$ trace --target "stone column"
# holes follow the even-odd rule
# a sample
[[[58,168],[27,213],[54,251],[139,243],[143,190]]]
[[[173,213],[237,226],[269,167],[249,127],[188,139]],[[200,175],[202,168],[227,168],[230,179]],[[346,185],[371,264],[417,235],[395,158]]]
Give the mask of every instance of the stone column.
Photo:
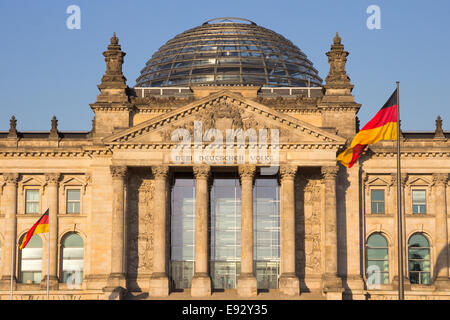
[[[112,186],[113,190],[112,199],[113,208],[112,215],[111,244],[111,268],[108,280],[108,289],[118,293],[122,293],[126,287],[124,250],[125,246],[125,236],[124,232],[125,218],[124,193],[125,181],[127,174],[127,166],[111,166],[110,169],[112,177]]]
[[[342,281],[338,274],[337,221],[336,188],[336,180],[339,168],[338,166],[327,166],[321,168],[325,190],[325,273],[323,277],[323,289],[327,296],[327,299],[342,299],[342,294],[343,290],[342,285]]]
[[[164,297],[169,295],[169,284],[167,266],[167,237],[166,233],[167,223],[167,182],[169,170],[169,167],[160,165],[152,167],[152,171],[155,181],[154,200],[154,248],[153,271],[150,280],[149,291],[149,295],[152,296]]]
[[[5,210],[4,231],[4,241],[2,244],[2,259],[1,261],[3,272],[0,290],[9,290],[10,288],[11,275],[13,275],[13,285],[15,285],[16,278],[15,275],[15,260],[17,249],[17,241],[16,237],[17,227],[16,221],[17,201],[17,182],[19,177],[19,173],[3,173],[5,184],[3,195],[3,205]]]
[[[58,285],[57,267],[58,261],[57,252],[58,254],[58,186],[60,175],[59,173],[50,173],[45,175],[45,179],[47,184],[47,192],[49,215],[49,233],[50,249],[49,247],[50,264],[48,268],[49,283],[49,287],[53,289],[57,289]],[[41,283],[41,287],[46,287],[46,279],[47,275],[45,275],[44,279]],[[47,250],[44,247],[43,250]],[[47,246],[48,249],[48,243]]]
[[[282,165],[280,166],[281,186],[281,239],[281,274],[279,280],[279,287],[280,293],[290,295],[299,295],[300,291],[299,280],[295,272],[295,205],[294,184],[294,180],[298,167],[294,166]]]
[[[435,246],[436,250],[435,275],[436,276],[435,281],[436,286],[442,289],[450,289],[450,285],[448,267],[448,237],[447,214],[446,209],[447,205],[446,198],[446,187],[448,179],[448,173],[435,173],[433,176],[433,181],[435,185],[435,202],[434,206],[435,210]]]
[[[210,173],[210,165],[199,165],[193,167],[194,174],[196,179],[195,221],[195,259],[194,274],[191,286],[191,295],[194,297],[198,297],[211,295],[211,279],[208,273],[208,250],[209,246],[208,241],[208,201],[209,197],[208,180]]]
[[[254,272],[253,259],[253,246],[254,242],[253,231],[253,181],[257,167],[253,165],[243,165],[239,167],[239,173],[241,181],[241,270],[237,285],[237,292],[239,296],[251,297],[257,295],[257,281]]]

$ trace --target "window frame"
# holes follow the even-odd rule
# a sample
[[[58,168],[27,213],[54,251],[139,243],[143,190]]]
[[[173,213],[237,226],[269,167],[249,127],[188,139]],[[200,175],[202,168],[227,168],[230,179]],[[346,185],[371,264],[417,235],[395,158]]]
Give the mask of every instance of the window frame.
[[[386,192],[385,188],[376,187],[372,187],[369,191],[370,197],[370,213],[374,215],[385,215],[386,213]],[[379,200],[373,200],[373,194],[371,194],[375,191],[382,191],[383,193],[383,201]],[[373,204],[375,203],[383,203],[384,210],[382,211],[384,212],[374,212],[373,208]],[[378,209],[378,204],[377,207]]]
[[[59,266],[60,283],[62,283],[66,284],[68,289],[70,289],[70,285],[67,285],[65,281],[64,280],[64,272],[65,274],[64,265],[64,261],[70,259],[64,259],[64,252],[65,248],[66,248],[64,244],[68,237],[72,235],[77,235],[81,240],[83,244],[82,248],[83,250],[83,268],[81,271],[81,281],[80,283],[70,284],[74,286],[73,289],[79,289],[79,286],[82,285],[84,277],[86,257],[86,242],[84,238],[81,234],[77,232],[72,231],[64,234],[61,238],[60,243]],[[76,248],[80,248],[82,247],[78,247]],[[76,259],[79,260],[81,259]]]
[[[42,201],[41,192],[41,188],[37,186],[28,186],[24,188],[24,214],[31,215],[37,215],[41,213],[41,205]],[[38,200],[36,201],[28,201],[27,198],[27,193],[30,191],[37,191],[38,193]],[[37,202],[37,212],[28,212],[27,208],[27,204],[30,202],[35,203]]]
[[[367,238],[365,246],[365,250],[366,260],[365,273],[366,281],[369,277],[368,273],[367,271],[369,267],[369,261],[387,261],[387,271],[380,271],[380,273],[385,274],[387,274],[387,283],[380,283],[381,287],[383,285],[387,285],[391,283],[390,276],[390,244],[389,240],[387,236],[381,232],[377,231],[378,232],[372,232]],[[385,259],[369,259],[369,250],[372,249],[383,249],[387,250],[387,258]],[[386,247],[369,247],[369,242],[370,238],[375,235],[379,235],[383,237],[386,242]],[[384,277],[381,278],[384,279]]]
[[[425,188],[416,187],[411,189],[411,206],[412,214],[415,215],[423,215],[427,214],[428,209],[427,206],[427,189]],[[423,212],[414,212],[414,205],[415,207],[414,198],[414,192],[416,192],[417,191],[423,191],[425,194],[425,199],[423,204],[418,204],[418,206],[424,205],[423,206],[425,207],[425,211]]]
[[[433,270],[432,247],[430,239],[424,232],[414,232],[409,236],[407,244],[407,265],[408,275],[411,282],[411,272],[419,274],[419,283],[410,283],[413,285],[429,286],[432,285],[433,279],[432,280]],[[411,238],[416,235],[419,235],[426,239],[427,243],[428,243],[428,247],[411,247],[416,250],[420,250],[427,249],[428,251],[428,259],[410,259],[410,252],[411,248],[410,244]],[[425,271],[419,270],[420,271],[410,270],[410,261],[419,261],[417,262],[425,261],[429,261],[429,271]],[[428,273],[429,275],[428,280],[429,278],[429,283],[422,283],[422,273]]]
[[[40,258],[41,262],[41,270],[39,271],[35,270],[31,271],[24,271],[27,272],[32,272],[33,274],[33,278],[35,273],[41,275],[39,282],[24,282],[23,275],[23,252],[28,249],[30,249],[26,247],[18,252],[17,258],[18,260],[17,269],[18,273],[17,282],[21,284],[30,285],[38,285],[42,282],[43,272],[43,265],[44,253],[43,249],[44,243],[44,239],[38,234],[32,236],[40,238],[41,244],[40,250],[41,250]],[[23,235],[19,237],[19,243],[22,243],[21,242],[26,235],[26,233],[23,234]],[[25,259],[28,260],[37,260],[35,259]]]
[[[68,186],[64,188],[64,204],[65,202],[64,209],[66,214],[68,214],[81,215],[83,210],[82,203],[82,187],[80,186]],[[68,198],[68,192],[72,190],[78,190],[79,192],[79,199],[78,201],[70,200]],[[68,209],[69,202],[79,202],[79,212],[69,212]]]

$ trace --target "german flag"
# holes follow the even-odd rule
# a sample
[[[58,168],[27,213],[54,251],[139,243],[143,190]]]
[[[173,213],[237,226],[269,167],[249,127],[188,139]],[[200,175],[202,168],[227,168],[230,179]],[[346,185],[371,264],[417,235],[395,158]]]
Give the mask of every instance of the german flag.
[[[398,90],[395,90],[389,99],[379,111],[355,136],[349,148],[338,155],[337,160],[341,162],[345,167],[351,168],[369,144],[373,144],[382,140],[397,140],[397,100]]]
[[[35,224],[34,224],[23,238],[21,245],[18,247],[21,249],[25,248],[28,243],[32,237],[36,234],[49,232],[49,222],[48,224],[49,218],[49,209],[46,210],[46,211]]]

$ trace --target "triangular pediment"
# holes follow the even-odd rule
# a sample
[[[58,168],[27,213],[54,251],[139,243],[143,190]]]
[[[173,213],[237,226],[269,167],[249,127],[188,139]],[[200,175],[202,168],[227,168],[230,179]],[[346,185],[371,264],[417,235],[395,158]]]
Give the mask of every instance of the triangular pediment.
[[[243,129],[244,131],[254,129],[257,133],[261,129],[278,129],[280,144],[322,144],[343,145],[346,140],[341,137],[263,105],[257,102],[245,98],[237,94],[224,90],[193,102],[185,106],[146,121],[135,126],[117,133],[105,139],[104,143],[112,145],[131,144],[147,144],[176,143],[171,140],[172,133],[177,129],[186,129],[193,135],[194,124],[201,123],[202,132],[211,129],[217,129],[223,133],[225,139],[226,129]]]

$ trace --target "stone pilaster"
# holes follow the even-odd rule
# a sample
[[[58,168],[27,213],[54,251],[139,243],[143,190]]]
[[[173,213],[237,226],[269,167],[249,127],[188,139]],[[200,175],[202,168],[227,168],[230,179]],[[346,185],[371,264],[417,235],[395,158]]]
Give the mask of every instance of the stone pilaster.
[[[3,272],[0,284],[1,290],[9,290],[11,283],[11,274],[13,277],[13,289],[15,286],[16,281],[15,268],[15,264],[17,249],[17,242],[16,238],[17,228],[16,222],[17,200],[17,184],[19,177],[19,173],[4,173],[3,176],[6,184],[4,188],[3,195],[5,214],[5,225],[4,234],[5,238],[2,244],[2,260],[1,260]]]
[[[208,208],[209,198],[208,179],[210,175],[210,165],[200,165],[192,167],[196,180],[196,190],[195,213],[195,267],[191,287],[191,295],[194,297],[211,296],[211,279],[208,273],[208,250],[209,246],[208,239]]]
[[[58,187],[59,183],[60,175],[59,173],[49,173],[45,175],[45,179],[47,184],[48,206],[49,214],[49,236],[50,246],[49,250],[50,260],[50,264],[47,271],[48,275],[45,275],[41,283],[41,287],[46,287],[47,276],[49,277],[49,287],[53,289],[58,289],[58,283],[57,268],[58,260],[58,200]]]
[[[323,290],[326,294],[328,299],[342,299],[342,291],[343,293],[342,281],[338,274],[337,226],[336,180],[339,167],[335,166],[327,166],[321,168],[325,190],[325,267],[325,273],[323,277]]]
[[[113,191],[112,200],[113,204],[111,238],[111,268],[107,286],[104,290],[106,292],[116,292],[120,296],[126,288],[125,267],[124,251],[125,241],[124,228],[125,218],[124,195],[125,181],[127,173],[127,166],[111,166],[110,169],[112,177],[112,185]]]
[[[253,255],[254,240],[253,233],[253,181],[257,167],[253,165],[243,165],[239,167],[239,172],[241,183],[241,270],[237,285],[237,292],[239,296],[251,297],[257,295],[257,281],[254,273],[253,260],[254,260]]]
[[[167,220],[167,183],[169,171],[169,167],[161,165],[152,167],[152,172],[155,180],[154,203],[156,204],[154,208],[154,247],[153,272],[150,278],[149,295],[152,296],[164,297],[169,295],[169,284],[167,268],[167,258],[166,254],[167,250],[167,238],[166,234]]]
[[[433,176],[433,180],[435,187],[435,202],[434,206],[435,210],[435,247],[436,251],[435,274],[435,285],[440,289],[445,289],[450,290],[448,255],[448,237],[447,214],[446,210],[447,206],[446,197],[446,187],[448,180],[448,173],[435,173]]]
[[[288,295],[297,295],[300,293],[299,280],[295,272],[295,207],[294,184],[294,180],[298,167],[296,166],[282,165],[280,167],[281,183],[281,274],[279,280],[279,287],[280,293]]]
[[[392,270],[395,275],[392,282],[394,287],[398,287],[399,283],[398,264],[398,250],[399,246],[398,223],[398,212],[397,208],[398,204],[397,200],[398,198],[397,185],[399,181],[398,180],[397,173],[391,173],[391,186],[390,196],[393,198],[392,205],[393,203],[391,212],[394,218],[393,222],[394,228],[394,237],[395,239],[393,253],[395,257],[393,266]],[[408,245],[406,237],[405,198],[405,186],[408,179],[408,173],[402,173],[400,180],[401,187],[400,192],[402,207],[401,213],[403,234],[402,235],[402,239],[403,245],[401,249],[403,258],[403,267],[404,287],[405,291],[410,289],[410,284],[408,274],[408,258],[407,251]]]

